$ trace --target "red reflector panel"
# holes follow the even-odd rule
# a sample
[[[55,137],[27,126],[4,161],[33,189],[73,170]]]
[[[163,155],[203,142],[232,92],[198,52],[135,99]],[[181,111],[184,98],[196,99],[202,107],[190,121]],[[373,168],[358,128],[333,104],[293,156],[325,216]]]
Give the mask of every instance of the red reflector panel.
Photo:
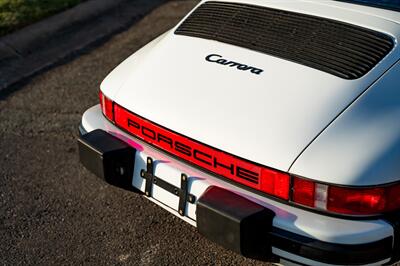
[[[290,179],[288,174],[250,163],[237,157],[213,148],[166,129],[128,111],[116,104],[114,106],[115,123],[122,128],[146,142],[151,144],[176,156],[207,170],[236,182],[280,198],[287,200],[289,199],[289,185]]]
[[[107,98],[100,90],[99,95],[101,108],[103,113],[109,120],[113,121],[114,120],[113,103],[111,99]]]
[[[400,208],[400,184],[399,184],[389,188],[387,193],[386,194],[388,198],[386,204],[387,202],[387,210],[390,211],[399,210]]]
[[[387,211],[386,206],[387,202],[386,201],[385,189],[383,188],[360,189],[354,188],[347,188],[330,186],[329,188],[327,208],[329,211],[337,213],[353,215],[365,215],[378,214]]]
[[[315,207],[315,183],[311,181],[295,177],[294,179],[293,188],[293,201],[299,204],[311,207]]]

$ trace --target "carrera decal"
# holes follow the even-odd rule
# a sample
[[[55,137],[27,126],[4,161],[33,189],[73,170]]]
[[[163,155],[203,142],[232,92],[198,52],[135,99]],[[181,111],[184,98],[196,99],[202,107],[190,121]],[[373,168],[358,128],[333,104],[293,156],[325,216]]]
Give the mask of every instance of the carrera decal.
[[[220,55],[216,54],[210,54],[204,59],[209,62],[216,63],[222,65],[228,66],[230,67],[234,67],[239,70],[244,71],[249,71],[254,74],[259,75],[265,70],[243,64],[229,60],[225,59]]]

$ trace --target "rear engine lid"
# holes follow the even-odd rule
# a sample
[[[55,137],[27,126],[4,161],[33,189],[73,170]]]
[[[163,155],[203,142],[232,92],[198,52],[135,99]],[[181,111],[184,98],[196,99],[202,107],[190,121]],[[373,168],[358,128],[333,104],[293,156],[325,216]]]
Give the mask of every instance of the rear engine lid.
[[[129,76],[117,93],[111,93],[110,82],[103,83],[102,90],[107,95],[114,95],[113,100],[125,108],[147,119],[190,138],[227,152],[276,169],[287,171],[304,148],[334,119],[399,59],[399,50],[396,46],[370,70],[358,77],[345,78],[303,63],[246,48],[216,40],[180,35],[170,32],[150,46],[144,48],[128,60],[130,64],[122,64],[125,70],[129,68]],[[281,1],[275,2],[270,1],[270,7],[290,11],[302,12],[314,16],[325,16],[333,20],[341,20],[347,23],[385,33],[395,40],[400,34],[400,28],[396,23],[352,11],[326,6],[318,6],[310,2]],[[255,5],[266,1],[250,1]]]

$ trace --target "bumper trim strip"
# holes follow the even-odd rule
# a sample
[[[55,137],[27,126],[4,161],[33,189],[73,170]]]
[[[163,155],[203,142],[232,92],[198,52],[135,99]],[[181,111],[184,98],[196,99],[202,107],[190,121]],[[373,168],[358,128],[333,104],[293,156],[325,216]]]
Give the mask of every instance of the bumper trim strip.
[[[79,136],[83,136],[83,135],[87,134],[87,132],[83,126],[81,122],[78,128],[79,130]]]
[[[375,263],[391,258],[392,252],[393,237],[388,237],[378,241],[364,244],[357,244],[353,245],[345,244],[336,244],[317,240],[290,232],[279,228],[273,227],[271,234],[272,239],[271,240],[272,246],[290,253],[312,260],[329,264],[348,265],[355,265]]]

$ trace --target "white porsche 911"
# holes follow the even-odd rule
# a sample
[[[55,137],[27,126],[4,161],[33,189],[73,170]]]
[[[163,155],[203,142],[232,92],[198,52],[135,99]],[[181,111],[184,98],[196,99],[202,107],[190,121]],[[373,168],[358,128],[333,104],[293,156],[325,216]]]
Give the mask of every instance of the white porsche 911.
[[[203,1],[174,28],[156,39],[128,58],[106,77],[100,87],[100,103],[84,112],[80,129],[79,147],[80,159],[84,166],[111,184],[144,194],[150,200],[198,228],[199,233],[212,241],[248,257],[265,260],[273,257],[302,264],[319,265],[371,265],[392,264],[400,259],[400,50],[400,0],[377,1],[365,0],[340,1],[316,0],[269,1],[265,0],[222,0],[218,1]]]

